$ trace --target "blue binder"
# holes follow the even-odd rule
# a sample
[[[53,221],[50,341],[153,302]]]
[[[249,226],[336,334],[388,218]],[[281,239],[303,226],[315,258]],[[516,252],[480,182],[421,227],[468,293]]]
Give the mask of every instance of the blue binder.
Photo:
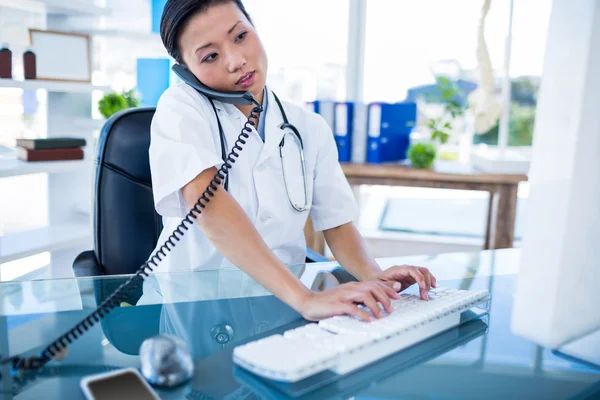
[[[339,102],[335,104],[334,127],[333,131],[338,151],[338,160],[341,162],[350,162],[352,158],[352,136],[354,121],[354,105],[350,102]]]
[[[156,106],[160,97],[170,84],[170,59],[166,58],[139,58],[137,61],[137,84],[136,89],[139,93],[141,97],[141,106]]]
[[[410,135],[416,123],[416,103],[408,102],[390,104],[386,103],[373,103],[369,104],[368,119],[367,163],[377,163],[393,161],[400,161],[406,159],[406,153],[410,143]]]

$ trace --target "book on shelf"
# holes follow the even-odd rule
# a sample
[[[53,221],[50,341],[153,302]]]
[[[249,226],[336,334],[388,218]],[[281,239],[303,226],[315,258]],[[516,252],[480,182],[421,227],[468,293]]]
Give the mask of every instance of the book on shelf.
[[[17,146],[23,148],[32,150],[51,149],[73,148],[84,147],[86,144],[86,140],[82,138],[66,137],[55,137],[51,138],[46,138],[24,139],[17,139]]]
[[[21,147],[18,147],[18,159],[25,161],[57,161],[76,160],[80,160],[84,158],[84,152],[82,148],[71,148],[49,149],[44,149],[34,150]]]

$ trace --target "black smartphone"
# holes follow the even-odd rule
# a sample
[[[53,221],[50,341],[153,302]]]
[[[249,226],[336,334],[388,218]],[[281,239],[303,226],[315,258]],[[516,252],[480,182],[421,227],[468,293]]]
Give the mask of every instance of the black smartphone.
[[[81,384],[81,388],[88,400],[110,400],[120,398],[125,398],[131,400],[159,400],[159,396],[136,369],[132,368],[127,368],[119,370],[95,375],[82,379]]]

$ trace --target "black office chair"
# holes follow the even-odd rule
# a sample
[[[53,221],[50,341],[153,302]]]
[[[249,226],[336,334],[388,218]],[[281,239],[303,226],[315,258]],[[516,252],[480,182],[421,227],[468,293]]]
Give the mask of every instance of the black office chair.
[[[147,260],[155,247],[162,228],[162,219],[156,212],[154,206],[148,150],[150,145],[150,126],[155,111],[154,107],[126,109],[111,117],[104,125],[100,133],[96,161],[96,171],[94,187],[93,218],[94,248],[79,255],[75,260],[73,266],[75,276],[85,276],[127,274],[132,274]],[[307,248],[307,262],[330,261],[325,257]]]

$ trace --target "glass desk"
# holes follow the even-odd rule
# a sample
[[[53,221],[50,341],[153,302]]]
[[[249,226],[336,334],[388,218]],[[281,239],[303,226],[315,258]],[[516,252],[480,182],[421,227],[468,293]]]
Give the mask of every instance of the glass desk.
[[[232,350],[235,345],[286,330],[307,323],[296,313],[238,270],[158,274],[111,313],[70,346],[67,357],[62,362],[52,361],[39,371],[16,376],[7,368],[2,369],[0,399],[71,399],[84,398],[79,385],[84,376],[125,367],[140,367],[138,351],[143,340],[158,334],[174,334],[186,341],[195,360],[194,378],[187,385],[171,390],[158,390],[161,397],[167,399],[283,399],[288,397],[235,366],[232,361]],[[305,398],[369,399],[412,398],[545,398],[600,398],[600,369],[544,348],[511,333],[510,322],[513,290],[519,263],[519,249],[379,259],[383,268],[396,264],[426,265],[436,275],[439,285],[465,289],[488,289],[492,296],[489,316],[446,332],[319,389]],[[0,352],[3,356],[36,353],[83,318],[128,277],[126,276],[0,283]],[[321,271],[329,271],[336,267],[335,262],[288,266],[309,287],[332,285],[331,279],[322,280]],[[214,331],[228,324],[234,332],[225,345],[216,342]]]

